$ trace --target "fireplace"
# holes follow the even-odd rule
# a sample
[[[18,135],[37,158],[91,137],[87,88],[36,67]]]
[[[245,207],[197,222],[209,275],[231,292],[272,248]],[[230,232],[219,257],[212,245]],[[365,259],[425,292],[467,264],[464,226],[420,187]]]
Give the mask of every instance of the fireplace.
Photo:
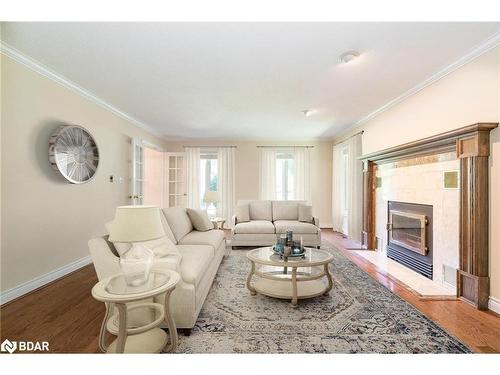
[[[432,234],[432,221],[433,207],[429,205],[390,201],[388,203],[388,222],[387,227],[388,235],[387,256],[401,264],[431,279],[433,278]]]

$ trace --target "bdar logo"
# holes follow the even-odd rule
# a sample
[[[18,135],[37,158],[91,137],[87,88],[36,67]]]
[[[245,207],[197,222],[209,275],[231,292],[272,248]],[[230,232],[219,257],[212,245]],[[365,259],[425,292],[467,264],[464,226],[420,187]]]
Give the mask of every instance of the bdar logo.
[[[0,350],[3,352],[8,352],[12,354],[17,348],[17,342],[15,341],[12,342],[7,339],[3,341],[0,346]]]

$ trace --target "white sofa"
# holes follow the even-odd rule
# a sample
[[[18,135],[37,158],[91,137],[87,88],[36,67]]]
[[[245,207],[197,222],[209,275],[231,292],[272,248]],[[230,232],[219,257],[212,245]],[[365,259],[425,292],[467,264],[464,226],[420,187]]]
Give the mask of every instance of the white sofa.
[[[227,250],[223,231],[214,229],[204,232],[194,230],[191,221],[184,208],[178,207],[162,209],[162,222],[166,235],[176,246],[181,256],[168,256],[161,258],[155,258],[153,268],[164,268],[176,270],[181,276],[181,280],[171,295],[171,310],[177,327],[185,329],[185,333],[189,333],[196,321],[202,306],[209,291],[218,268]],[[120,272],[119,261],[119,256],[113,244],[109,242],[106,237],[94,238],[89,241],[89,247],[92,258],[99,280]]]
[[[285,233],[288,228],[293,231],[294,240],[298,240],[302,237],[304,245],[318,247],[321,245],[321,231],[318,218],[313,217],[311,222],[300,222],[298,219],[298,206],[308,204],[304,201],[282,201],[260,200],[241,200],[237,202],[238,206],[245,205],[249,205],[249,215],[250,221],[246,222],[239,222],[236,215],[232,216],[231,229],[231,246],[270,246],[276,244],[278,234]]]

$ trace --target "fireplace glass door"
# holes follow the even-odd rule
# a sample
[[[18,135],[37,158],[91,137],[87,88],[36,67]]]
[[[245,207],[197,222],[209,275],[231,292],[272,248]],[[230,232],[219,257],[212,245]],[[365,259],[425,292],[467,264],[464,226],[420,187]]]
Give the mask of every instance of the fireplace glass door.
[[[393,243],[420,254],[426,255],[427,251],[425,234],[426,216],[407,212],[395,211],[391,210],[389,213],[389,241]]]

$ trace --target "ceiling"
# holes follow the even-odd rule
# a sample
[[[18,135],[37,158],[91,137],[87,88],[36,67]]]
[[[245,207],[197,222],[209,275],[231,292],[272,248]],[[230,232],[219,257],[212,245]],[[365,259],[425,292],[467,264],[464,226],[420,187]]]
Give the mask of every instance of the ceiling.
[[[68,79],[133,118],[157,130],[165,136],[203,138],[308,138],[331,137],[460,58],[500,29],[500,23],[470,23],[3,23],[2,40],[21,52]],[[338,56],[348,50],[358,50],[361,56],[349,64],[338,64]],[[313,109],[313,113],[307,117],[300,112],[305,109]]]

